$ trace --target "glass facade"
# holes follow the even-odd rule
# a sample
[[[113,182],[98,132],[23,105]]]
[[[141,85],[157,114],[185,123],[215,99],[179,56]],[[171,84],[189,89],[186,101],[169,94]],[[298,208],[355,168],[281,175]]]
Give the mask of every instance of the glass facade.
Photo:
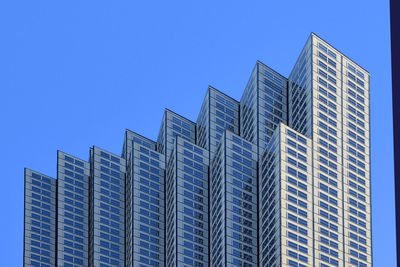
[[[211,266],[257,266],[257,226],[258,228],[257,211],[257,147],[238,136],[226,130],[211,162],[210,175],[210,226],[210,248]]]
[[[240,134],[242,137],[258,146],[257,153],[262,154],[270,140],[274,131],[280,122],[287,124],[287,79],[261,62],[257,61],[244,92],[240,101]]]
[[[187,141],[183,138],[177,137],[168,162],[166,176],[166,266],[195,266],[202,267],[208,266],[208,180],[208,168],[209,162],[208,155],[208,151]]]
[[[133,180],[134,173],[134,166],[140,166],[140,163],[137,162],[139,156],[133,152],[133,147],[135,143],[140,145],[144,149],[148,150],[155,151],[156,147],[156,143],[148,138],[144,137],[139,134],[127,129],[125,132],[122,154],[120,156],[126,160],[125,194],[125,262],[126,266],[133,266],[134,261],[140,259],[133,259],[133,255],[138,256],[138,254],[133,254],[134,244],[135,241],[133,235],[134,231],[133,227],[137,221],[138,217],[134,217],[134,210],[135,205],[134,201],[135,193],[137,193],[137,187],[138,186],[134,187],[135,183]],[[138,194],[141,194],[143,192],[142,187],[138,187],[142,192]],[[148,166],[146,162],[143,165]],[[135,167],[135,171],[138,169]]]
[[[57,180],[25,168],[24,266],[223,266],[318,266],[372,266],[370,164],[369,73],[312,32],[287,79],[258,60],[239,102],[209,85],[196,123],[166,108],[156,142],[130,130],[125,131],[121,157],[94,146],[90,149],[89,160],[85,161],[60,151],[57,157]]]
[[[370,171],[370,155],[369,88],[369,73],[347,58],[342,56],[342,74],[343,84],[346,84],[342,90],[342,98],[343,130],[343,151],[342,155],[343,163],[344,221],[344,251],[348,252],[345,258],[345,265],[366,266],[372,266],[371,208]]]
[[[312,263],[313,255],[313,207],[311,203],[312,195],[312,170],[311,143],[310,139],[281,123],[275,132],[270,143],[261,158],[259,169],[261,180],[259,188],[259,212],[260,216],[259,235],[259,245],[260,251],[259,258],[261,266],[317,266]]]
[[[312,164],[313,170],[312,184],[314,192],[312,202],[314,213],[313,225],[314,229],[314,251],[313,266],[372,266],[371,239],[370,185],[369,110],[369,73],[360,67],[315,34],[311,34],[293,71],[289,78],[289,89],[290,125],[296,130],[312,139],[313,160]]]
[[[219,144],[221,137],[226,129],[236,134],[239,134],[239,102],[221,92],[213,87],[209,86],[196,123],[196,141],[198,145],[208,150],[211,157],[215,152]]]
[[[312,84],[311,45],[311,38],[309,38],[295,65],[289,78],[289,83],[288,98],[290,109],[289,107],[288,125],[298,132],[310,137],[312,133],[312,127],[310,118],[311,114],[312,108],[311,82]]]
[[[91,177],[89,194],[90,196],[90,214],[89,218],[90,242],[90,251],[89,266],[98,266],[102,267],[117,266],[124,266],[125,258],[125,164],[125,160],[111,153],[93,146],[90,150],[90,167]]]
[[[342,155],[343,151],[343,114],[341,110],[342,104],[342,72],[341,64],[342,56],[334,49],[326,47],[326,44],[314,36],[311,36],[311,45],[312,71],[313,81],[311,94],[313,105],[308,119],[315,130],[312,134],[313,144],[313,148],[315,155],[313,164],[314,170],[313,185],[315,194],[313,199],[314,209],[314,216],[315,240],[314,248],[315,258],[315,263],[319,265],[332,265],[334,266],[345,265],[343,260],[345,252],[343,245],[345,241],[344,236],[343,214],[344,210],[343,173],[344,168]]]
[[[57,245],[58,249],[57,262],[57,266],[73,267],[74,266],[88,266],[88,254],[89,250],[88,237],[89,233],[88,224],[89,218],[88,214],[89,210],[89,183],[90,167],[89,163],[60,151],[58,151],[57,180],[58,183],[57,188],[57,222],[58,226],[57,231]]]
[[[165,155],[166,157],[165,159],[167,163],[173,147],[174,141],[177,136],[180,136],[184,139],[190,142],[195,143],[196,133],[196,124],[188,119],[185,118],[167,109],[166,109],[164,113],[158,137],[157,142],[157,151]]]
[[[132,189],[132,223],[131,221],[132,231],[131,236],[133,245],[133,249],[132,253],[133,257],[132,261],[134,266],[137,262],[142,266],[164,266],[165,230],[165,217],[164,184],[165,162],[164,155],[156,152],[150,149],[144,144],[133,141],[132,160],[132,178],[133,184]]]
[[[128,129],[125,132],[123,147],[122,154],[121,152],[121,157],[127,160],[129,159],[130,155],[132,152],[132,147],[134,142],[138,143],[145,147],[154,151],[156,150],[157,144],[157,143],[135,132]]]
[[[24,212],[24,266],[46,267],[55,266],[56,258],[56,202],[57,180],[29,169],[25,169]]]

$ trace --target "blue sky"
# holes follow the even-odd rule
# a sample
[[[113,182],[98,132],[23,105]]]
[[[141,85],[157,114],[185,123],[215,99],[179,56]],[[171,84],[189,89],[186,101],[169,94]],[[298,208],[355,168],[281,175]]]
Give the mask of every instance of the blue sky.
[[[21,266],[23,247],[23,168],[28,167],[51,176],[56,175],[56,151],[59,149],[87,160],[90,146],[95,145],[119,154],[122,148],[124,129],[128,128],[152,139],[157,137],[163,111],[166,107],[195,121],[209,84],[236,98],[240,98],[256,60],[260,60],[285,76],[289,74],[310,33],[314,32],[369,71],[371,76],[372,198],[374,263],[378,266],[395,266],[395,243],[390,58],[389,1],[364,0],[346,1],[151,1],[24,1],[14,0],[0,2],[0,122],[0,161],[2,184],[0,198],[0,207],[2,211],[0,253],[2,266]]]

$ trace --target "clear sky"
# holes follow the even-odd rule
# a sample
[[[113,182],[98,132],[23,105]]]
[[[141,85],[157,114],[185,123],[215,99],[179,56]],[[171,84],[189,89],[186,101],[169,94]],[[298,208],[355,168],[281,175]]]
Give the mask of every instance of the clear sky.
[[[90,146],[96,145],[117,154],[121,153],[124,130],[128,128],[156,140],[164,108],[168,108],[195,121],[209,84],[236,98],[240,98],[256,60],[260,60],[285,76],[289,74],[310,33],[314,32],[369,71],[371,75],[372,197],[373,235],[374,266],[395,266],[395,242],[390,58],[389,1],[379,0],[291,1],[134,1],[74,1],[26,1],[0,1],[0,163],[1,175],[0,266],[21,266],[23,247],[23,168],[27,167],[54,177],[56,173],[56,153],[58,149],[87,160]]]

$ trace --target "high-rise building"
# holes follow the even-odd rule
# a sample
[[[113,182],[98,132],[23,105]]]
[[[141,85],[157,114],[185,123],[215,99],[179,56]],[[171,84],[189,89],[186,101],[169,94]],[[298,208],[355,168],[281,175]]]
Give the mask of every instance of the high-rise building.
[[[239,134],[239,102],[221,92],[213,87],[209,86],[196,123],[196,143],[200,146],[207,149],[209,152],[210,157],[214,154],[219,144],[221,137],[226,129],[236,134]]]
[[[57,266],[88,266],[89,244],[89,184],[90,168],[89,163],[68,154],[58,151],[57,180],[57,247]]]
[[[35,266],[46,267],[55,266],[57,257],[56,235],[57,229],[57,224],[56,220],[57,212],[57,185],[56,187],[57,180],[29,169],[25,169],[24,198],[24,257],[23,262],[24,266]]]
[[[247,140],[257,145],[257,152],[260,156],[265,149],[271,138],[275,129],[280,122],[287,124],[287,113],[288,108],[287,101],[287,79],[261,62],[257,61],[240,101],[240,135]]]
[[[157,151],[165,155],[165,159],[166,163],[167,163],[173,147],[175,138],[179,136],[195,144],[196,134],[196,124],[190,120],[168,109],[166,109],[163,116],[161,125],[157,141]]]
[[[287,78],[257,60],[240,102],[209,86],[196,123],[167,109],[164,113],[157,142],[126,129],[121,157],[95,146],[91,148],[88,162],[58,150],[57,180],[25,168],[24,266],[247,266],[319,266],[372,266],[370,178],[369,81],[369,73],[315,34],[311,34],[291,73]]]
[[[208,155],[208,151],[193,144],[181,137],[177,135],[168,161],[166,175],[166,266],[208,266],[208,231],[209,227],[208,204],[208,168],[209,162]]]
[[[122,153],[122,157],[126,159],[125,196],[125,214],[126,218],[125,233],[125,249],[126,261],[125,266],[133,266],[135,262],[140,262],[144,266],[148,265],[152,266],[156,265],[163,266],[164,256],[164,247],[165,243],[164,232],[165,225],[164,220],[165,213],[164,208],[164,182],[165,162],[164,155],[156,152],[156,143],[130,130],[126,130]]]
[[[89,211],[89,266],[124,266],[125,262],[125,178],[126,160],[116,155],[95,146],[90,149],[90,175],[89,196],[90,200]]]
[[[313,243],[313,207],[311,203],[312,193],[312,157],[311,140],[280,123],[260,160],[259,169],[260,183],[258,188],[259,204],[259,261],[261,266],[322,266],[312,264],[313,253],[312,249]]]
[[[257,209],[257,147],[253,144],[228,131],[225,131],[211,163],[210,188],[210,219],[211,228],[210,231],[210,248],[211,266],[257,266],[257,230],[258,226]]]

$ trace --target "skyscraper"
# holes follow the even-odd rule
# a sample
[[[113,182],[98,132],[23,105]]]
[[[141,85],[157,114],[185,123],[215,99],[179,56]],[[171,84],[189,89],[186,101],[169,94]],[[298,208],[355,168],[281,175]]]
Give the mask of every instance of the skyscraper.
[[[182,266],[186,265],[193,266],[208,266],[208,231],[209,227],[208,204],[208,170],[209,160],[207,151],[193,144],[181,137],[177,135],[168,161],[166,175],[166,266]]]
[[[57,249],[57,266],[72,266],[77,265],[84,266],[88,266],[89,246],[89,184],[90,168],[89,163],[68,154],[58,151],[57,180]]]
[[[210,233],[211,239],[210,246],[211,266],[256,266],[257,262],[257,230],[258,226],[257,209],[257,147],[253,144],[226,130],[222,137],[210,167],[211,167],[210,187],[211,195],[210,215],[211,219],[211,229]]]
[[[176,136],[180,136],[185,139],[195,144],[196,132],[196,124],[188,119],[183,117],[168,109],[166,109],[163,116],[161,125],[157,141],[157,151],[165,155],[165,159],[166,163],[167,163],[173,147]]]
[[[56,207],[57,191],[56,184],[57,180],[29,169],[25,169],[24,200],[24,258],[23,260],[24,266],[41,266],[46,267],[55,266],[57,256],[56,241],[57,224],[56,219]]]
[[[165,170],[165,162],[164,155],[156,152],[156,143],[140,135],[126,129],[123,153],[130,151],[126,153],[127,163],[127,173],[125,183],[125,194],[126,200],[125,204],[126,220],[125,236],[126,266],[131,266],[136,262],[153,266],[163,266],[165,240],[164,236],[165,224],[164,178]]]
[[[85,161],[60,151],[58,155],[57,179],[25,169],[24,266],[306,266],[372,266],[370,179],[369,84],[369,73],[315,34],[311,34],[291,73],[287,78],[257,60],[240,102],[209,86],[196,123],[167,109],[164,113],[157,142],[126,129],[121,157],[94,146],[90,150],[89,160]]]
[[[226,129],[236,134],[239,134],[239,102],[219,91],[211,86],[209,86],[196,123],[196,143],[200,146],[207,149],[209,151],[210,157],[214,154],[219,144],[221,137]]]
[[[286,264],[290,266],[321,266],[312,264],[313,253],[312,249],[313,239],[312,214],[313,208],[311,203],[312,187],[311,148],[311,141],[288,127],[281,123],[275,132],[270,143],[261,158],[259,169],[260,182],[259,187],[259,212],[260,216],[259,225],[259,246],[260,250],[259,259],[261,266],[282,266]]]
[[[90,200],[89,211],[89,266],[124,266],[125,260],[125,189],[126,160],[116,155],[95,146],[90,149],[90,175],[89,196]]]
[[[308,196],[312,206],[313,230],[313,264],[323,266],[343,266],[348,265],[367,266],[372,264],[371,238],[370,163],[369,98],[369,73],[313,33],[309,38],[289,78],[289,126],[300,133],[311,139],[312,165],[312,176],[310,177],[313,189],[313,194]]]
[[[288,108],[287,103],[287,79],[261,62],[257,61],[240,101],[240,135],[247,140],[257,145],[257,153],[260,154],[264,151],[272,136],[275,129],[280,122],[287,124],[287,112]]]

